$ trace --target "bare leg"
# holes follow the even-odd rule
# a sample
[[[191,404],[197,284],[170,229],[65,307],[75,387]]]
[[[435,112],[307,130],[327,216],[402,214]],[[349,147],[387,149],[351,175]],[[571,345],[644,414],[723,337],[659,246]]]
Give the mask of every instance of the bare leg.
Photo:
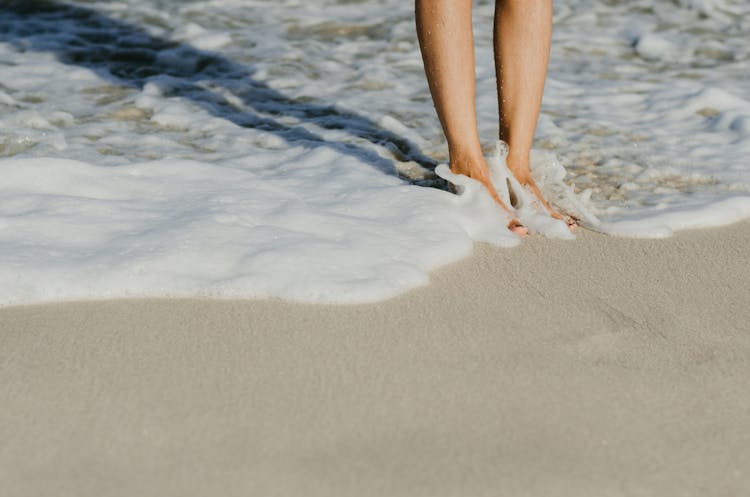
[[[530,174],[530,153],[541,105],[549,58],[552,28],[552,0],[496,0],[494,31],[494,43],[500,122],[500,138],[509,144],[508,167],[520,183],[528,187],[554,218],[562,219],[561,215],[553,209],[541,193]]]
[[[466,175],[482,183],[502,208],[512,215],[511,211],[501,200],[491,183],[489,172],[482,153],[476,120],[474,47],[472,25],[472,0],[416,0],[416,22],[419,41],[430,91],[442,126],[448,142],[451,169],[454,173]],[[527,230],[514,218],[507,227],[521,235]]]

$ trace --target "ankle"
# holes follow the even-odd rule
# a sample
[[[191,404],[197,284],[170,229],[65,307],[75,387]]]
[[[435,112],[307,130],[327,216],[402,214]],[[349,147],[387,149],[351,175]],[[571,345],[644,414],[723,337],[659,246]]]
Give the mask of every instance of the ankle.
[[[510,148],[508,154],[506,158],[506,163],[509,169],[516,171],[528,171],[530,163],[530,155],[528,151],[524,151],[520,152],[516,149]]]
[[[461,152],[450,151],[450,166],[452,170],[461,172],[478,170],[486,168],[483,157],[481,153],[461,151]]]

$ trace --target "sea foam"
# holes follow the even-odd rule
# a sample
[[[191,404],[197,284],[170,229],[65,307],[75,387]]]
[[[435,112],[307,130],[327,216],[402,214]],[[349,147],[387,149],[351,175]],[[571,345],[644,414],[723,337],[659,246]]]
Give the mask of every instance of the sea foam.
[[[383,299],[428,282],[430,270],[471,253],[474,239],[508,247],[518,244],[519,238],[502,228],[508,221],[487,195],[474,188],[459,196],[435,189],[406,185],[391,176],[376,175],[352,157],[341,157],[329,152],[293,148],[264,156],[257,154],[218,165],[176,159],[106,167],[61,158],[7,159],[0,161],[0,302],[7,304],[50,300],[158,296],[277,297],[309,302],[359,302]],[[260,175],[256,166],[272,161],[287,174]],[[314,166],[315,162],[336,163],[331,167]]]

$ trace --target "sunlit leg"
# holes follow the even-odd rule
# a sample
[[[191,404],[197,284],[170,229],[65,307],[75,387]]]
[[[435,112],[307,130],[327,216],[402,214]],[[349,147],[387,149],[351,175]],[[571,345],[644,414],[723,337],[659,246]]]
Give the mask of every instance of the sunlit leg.
[[[552,0],[496,0],[494,32],[494,43],[500,122],[500,138],[509,145],[508,167],[520,183],[527,186],[554,218],[563,218],[553,209],[542,195],[530,174],[530,153],[541,105],[549,59],[552,27]]]
[[[477,128],[475,104],[475,72],[472,24],[472,0],[416,0],[416,15],[417,31],[429,87],[449,148],[451,170],[457,174],[463,174],[483,183],[493,197],[507,212],[512,213],[500,199],[491,183],[488,169],[483,157]],[[515,218],[507,227],[517,233],[525,233],[525,230]]]

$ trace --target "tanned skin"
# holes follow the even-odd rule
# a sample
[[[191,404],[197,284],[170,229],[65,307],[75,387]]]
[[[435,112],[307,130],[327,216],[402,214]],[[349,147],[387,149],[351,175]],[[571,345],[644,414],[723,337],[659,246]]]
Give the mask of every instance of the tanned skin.
[[[471,0],[416,0],[416,16],[417,32],[429,87],[437,113],[448,143],[451,172],[468,176],[482,183],[495,200],[513,219],[507,228],[521,236],[528,231],[514,216],[512,210],[501,200],[491,182],[488,168],[483,156],[477,127],[475,67]],[[530,174],[530,152],[541,105],[549,58],[552,28],[552,0],[497,0],[495,8],[494,47],[500,122],[498,136],[510,146],[507,161],[508,168],[518,181],[532,192],[552,216],[558,219],[564,218],[545,200]]]

